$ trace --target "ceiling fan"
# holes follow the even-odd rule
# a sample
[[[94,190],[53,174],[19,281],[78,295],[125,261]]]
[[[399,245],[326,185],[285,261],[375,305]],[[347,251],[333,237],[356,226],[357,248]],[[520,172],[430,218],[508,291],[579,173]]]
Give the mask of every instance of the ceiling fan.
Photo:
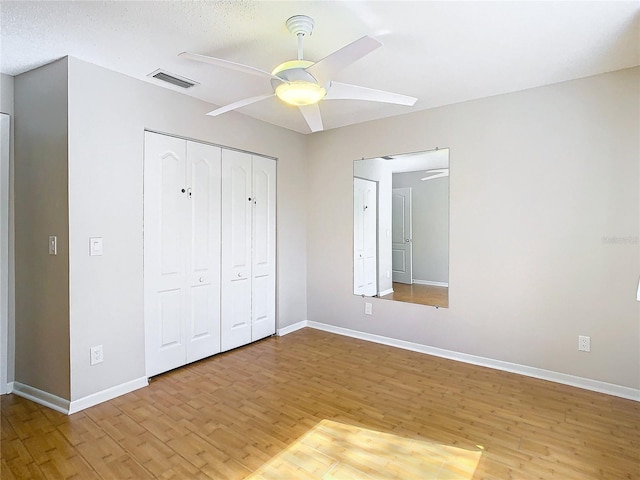
[[[419,179],[423,181],[444,177],[448,177],[449,175],[449,168],[438,168],[440,169],[435,169],[427,170],[424,172],[428,175]]]
[[[312,32],[314,25],[313,19],[304,15],[296,15],[285,21],[289,31],[298,37],[298,59],[287,61],[279,65],[270,73],[261,69],[218,58],[187,52],[180,53],[181,57],[211,64],[221,67],[271,79],[272,93],[246,98],[211,111],[207,115],[215,116],[276,96],[286,103],[298,107],[312,132],[324,130],[318,102],[328,100],[363,100],[413,106],[418,99],[409,96],[333,81],[333,77],[344,68],[383,45],[371,36],[365,36],[332,53],[318,62],[303,60],[303,38]]]

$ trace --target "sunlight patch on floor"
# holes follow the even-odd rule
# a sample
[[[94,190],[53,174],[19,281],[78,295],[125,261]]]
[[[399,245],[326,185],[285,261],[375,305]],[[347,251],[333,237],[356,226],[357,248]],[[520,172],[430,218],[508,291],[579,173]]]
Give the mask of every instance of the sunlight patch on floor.
[[[254,480],[310,479],[339,480],[400,479],[404,480],[417,479],[431,479],[468,480],[472,478],[481,456],[481,451],[472,451],[450,446],[440,445],[326,420],[322,420],[298,440],[262,466],[248,478]]]

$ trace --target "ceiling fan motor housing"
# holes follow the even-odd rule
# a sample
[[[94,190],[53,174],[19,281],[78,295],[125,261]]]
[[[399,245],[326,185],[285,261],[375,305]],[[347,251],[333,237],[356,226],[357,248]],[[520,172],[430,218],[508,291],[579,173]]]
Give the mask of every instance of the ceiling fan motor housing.
[[[280,65],[273,70],[272,74],[282,79],[285,82],[280,82],[275,79],[271,79],[271,84],[278,98],[291,105],[300,106],[314,104],[326,96],[326,89],[321,85],[319,85],[315,78],[305,70],[314,63],[306,60],[291,60]]]
[[[312,18],[305,15],[296,15],[291,17],[286,21],[286,25],[289,31],[295,35],[309,35],[313,32],[314,22]]]

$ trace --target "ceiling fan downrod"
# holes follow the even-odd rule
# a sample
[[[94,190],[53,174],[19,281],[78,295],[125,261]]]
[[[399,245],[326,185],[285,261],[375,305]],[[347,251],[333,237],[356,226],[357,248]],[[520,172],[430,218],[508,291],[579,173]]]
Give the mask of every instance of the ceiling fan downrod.
[[[290,32],[297,36],[298,44],[298,53],[297,60],[303,60],[303,40],[305,35],[311,35],[314,26],[314,22],[312,18],[305,15],[296,15],[291,17],[286,21],[286,25],[289,31]]]

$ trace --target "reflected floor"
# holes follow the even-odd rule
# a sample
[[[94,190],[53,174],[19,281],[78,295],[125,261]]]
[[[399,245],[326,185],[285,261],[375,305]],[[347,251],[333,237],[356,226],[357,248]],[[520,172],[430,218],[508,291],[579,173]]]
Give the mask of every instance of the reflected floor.
[[[393,284],[394,292],[379,298],[418,304],[438,306],[448,308],[448,287],[443,287],[426,285],[412,284],[406,284],[395,282]]]

